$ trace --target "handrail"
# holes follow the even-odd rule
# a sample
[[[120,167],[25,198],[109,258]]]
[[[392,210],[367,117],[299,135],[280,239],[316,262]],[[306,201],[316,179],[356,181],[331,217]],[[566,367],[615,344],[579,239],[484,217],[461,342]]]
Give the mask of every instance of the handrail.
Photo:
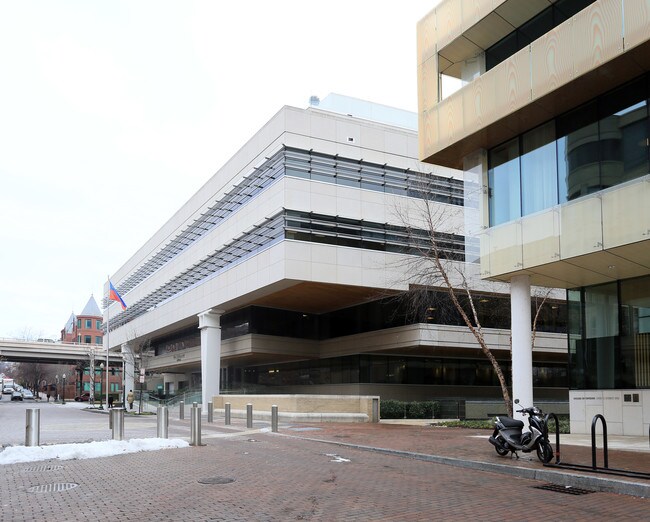
[[[607,469],[608,467],[608,455],[607,432],[607,426],[605,418],[602,414],[596,414],[593,418],[591,428],[592,452],[592,467],[595,471],[597,469],[596,460],[596,436],[595,432],[598,419],[602,420],[603,434],[603,439],[604,447],[603,445],[604,457],[604,468]]]
[[[592,440],[592,465],[582,464],[578,464],[558,463],[544,463],[544,466],[551,467],[556,467],[564,469],[572,469],[578,471],[592,472],[609,474],[623,476],[633,478],[640,478],[646,480],[650,480],[650,473],[616,468],[609,468],[608,459],[607,428],[605,419],[602,414],[598,414],[593,417],[591,430]],[[598,468],[596,464],[596,438],[595,431],[598,419],[602,420],[603,428],[604,452],[604,467]],[[558,450],[558,460],[559,458],[559,448]]]

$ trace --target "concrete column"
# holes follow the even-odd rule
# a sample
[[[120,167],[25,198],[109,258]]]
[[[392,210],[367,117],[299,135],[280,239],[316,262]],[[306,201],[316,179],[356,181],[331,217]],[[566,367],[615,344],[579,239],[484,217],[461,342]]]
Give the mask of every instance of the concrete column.
[[[521,275],[511,278],[511,324],[512,346],[512,400],[519,399],[521,405],[526,407],[533,406],[533,383],[532,374],[531,303],[530,280],[528,275]],[[525,426],[529,425],[523,416],[514,412],[514,418],[524,420]],[[518,406],[514,405],[512,409],[516,410]]]
[[[134,381],[134,355],[128,343],[123,343],[121,346],[121,352],[123,356],[124,368],[123,380],[122,401],[125,402],[129,390],[135,390]]]
[[[201,366],[202,388],[202,404],[206,405],[211,401],[214,396],[219,395],[220,383],[221,336],[220,318],[224,311],[216,309],[211,309],[198,314],[199,322],[199,328],[201,332]]]

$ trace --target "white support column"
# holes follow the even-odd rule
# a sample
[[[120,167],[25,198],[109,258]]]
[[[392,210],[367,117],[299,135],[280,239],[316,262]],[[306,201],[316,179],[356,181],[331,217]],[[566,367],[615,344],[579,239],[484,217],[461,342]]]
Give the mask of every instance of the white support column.
[[[135,389],[134,384],[134,355],[128,343],[123,343],[121,346],[121,352],[123,356],[123,364],[124,370],[123,379],[122,402],[125,403],[128,392]]]
[[[512,348],[512,399],[519,399],[521,405],[526,407],[533,406],[533,384],[532,373],[531,304],[530,281],[528,274],[511,278],[511,326]],[[523,416],[514,412],[514,418],[524,420]],[[517,406],[513,405],[513,410],[517,410]]]
[[[204,408],[207,408],[207,403],[211,401],[214,396],[219,395],[220,385],[221,333],[220,318],[224,311],[216,309],[211,309],[198,314],[199,322],[199,328],[201,331],[201,367],[202,389],[202,403]]]

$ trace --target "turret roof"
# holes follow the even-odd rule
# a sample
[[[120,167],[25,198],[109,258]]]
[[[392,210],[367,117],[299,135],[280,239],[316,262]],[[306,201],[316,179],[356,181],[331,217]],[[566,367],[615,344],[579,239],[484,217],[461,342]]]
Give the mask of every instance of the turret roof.
[[[92,294],[80,315],[81,316],[91,316],[102,317],[102,314],[96,301]]]

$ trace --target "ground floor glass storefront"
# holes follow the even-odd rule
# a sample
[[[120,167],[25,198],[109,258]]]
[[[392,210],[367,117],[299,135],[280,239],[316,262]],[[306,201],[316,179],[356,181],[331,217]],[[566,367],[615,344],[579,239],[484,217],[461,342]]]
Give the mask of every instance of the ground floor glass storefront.
[[[456,386],[499,386],[497,377],[489,361],[484,358],[450,358],[390,356],[367,354],[350,356],[246,367],[228,368],[228,381],[223,384],[229,389],[235,389],[247,386],[263,386],[267,387],[303,385],[371,384],[425,385]],[[541,387],[556,387],[567,388],[567,364],[556,362],[535,362],[533,370],[533,385]],[[499,363],[509,382],[511,373],[510,362],[505,360]]]
[[[642,277],[568,291],[570,388],[575,389],[629,389],[650,388],[650,277]]]

